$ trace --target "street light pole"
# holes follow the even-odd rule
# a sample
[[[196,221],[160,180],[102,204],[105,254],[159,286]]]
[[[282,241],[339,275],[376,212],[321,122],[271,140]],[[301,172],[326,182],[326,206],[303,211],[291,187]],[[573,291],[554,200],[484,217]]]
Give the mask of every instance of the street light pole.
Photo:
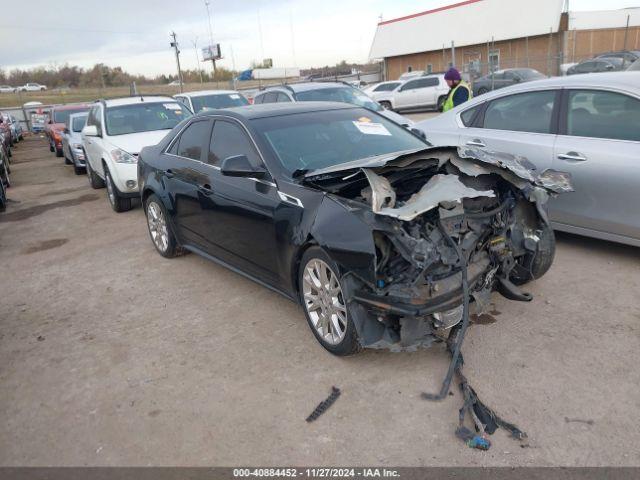
[[[197,46],[198,37],[196,36],[195,40],[192,40],[192,44],[193,44],[196,56],[197,63],[199,75],[200,76],[201,84],[203,83],[203,73],[201,69],[200,64]]]
[[[208,18],[208,22],[210,41],[210,47],[214,46],[213,45],[213,39],[212,28],[210,10],[209,11],[210,0],[205,0],[205,4],[207,12]],[[214,77],[216,72],[216,67],[215,58],[211,58],[212,62]]]
[[[183,80],[181,71],[180,62],[179,56],[180,52],[178,48],[178,45],[175,32],[171,32],[170,36],[171,36],[173,40],[170,44],[174,49],[177,65],[179,85],[180,87],[180,93],[183,93]]]

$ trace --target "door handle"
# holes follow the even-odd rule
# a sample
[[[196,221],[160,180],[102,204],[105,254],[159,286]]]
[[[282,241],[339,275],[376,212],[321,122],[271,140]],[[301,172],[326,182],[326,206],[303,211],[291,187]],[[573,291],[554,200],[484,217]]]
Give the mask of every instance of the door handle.
[[[560,154],[558,155],[558,159],[564,160],[575,161],[586,161],[587,159],[586,157],[577,152],[572,151],[565,154]]]
[[[206,194],[210,194],[213,193],[213,190],[210,184],[206,183],[204,184],[198,185],[198,189],[202,192]]]
[[[174,173],[171,169],[167,169],[165,172],[165,176],[168,178],[172,178],[176,175]]]
[[[487,146],[479,139],[474,139],[467,142],[466,141],[466,145],[470,146],[485,147]]]

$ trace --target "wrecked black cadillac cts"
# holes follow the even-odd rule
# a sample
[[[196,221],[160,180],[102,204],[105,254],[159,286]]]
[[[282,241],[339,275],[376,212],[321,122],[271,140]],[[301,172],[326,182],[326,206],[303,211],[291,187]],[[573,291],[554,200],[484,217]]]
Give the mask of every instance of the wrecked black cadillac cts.
[[[143,149],[138,160],[138,177],[151,239],[160,254],[169,258],[188,250],[212,259],[300,303],[313,333],[324,348],[337,355],[351,354],[363,347],[413,349],[447,337],[451,328],[468,318],[470,308],[480,313],[488,304],[493,289],[514,300],[531,300],[517,286],[544,275],[554,259],[555,241],[544,211],[549,195],[572,190],[569,176],[552,170],[537,174],[523,158],[466,149],[432,148],[415,134],[375,113],[349,104],[310,103],[260,105],[207,112],[179,124],[160,144]]]

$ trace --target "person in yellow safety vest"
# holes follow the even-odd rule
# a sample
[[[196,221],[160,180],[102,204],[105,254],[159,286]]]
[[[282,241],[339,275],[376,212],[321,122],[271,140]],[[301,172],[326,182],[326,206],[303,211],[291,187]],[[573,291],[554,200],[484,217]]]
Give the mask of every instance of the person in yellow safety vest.
[[[468,84],[462,80],[461,76],[458,70],[452,67],[446,73],[444,77],[450,89],[448,96],[443,105],[442,110],[444,112],[448,111],[472,98],[472,91]]]

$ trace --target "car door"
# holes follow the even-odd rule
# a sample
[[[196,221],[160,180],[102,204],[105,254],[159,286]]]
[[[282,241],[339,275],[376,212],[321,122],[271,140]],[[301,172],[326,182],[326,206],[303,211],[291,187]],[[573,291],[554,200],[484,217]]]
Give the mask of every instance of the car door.
[[[415,105],[417,101],[417,87],[419,84],[419,79],[415,79],[408,81],[399,88],[394,95],[394,108],[400,108],[411,107]]]
[[[551,200],[549,207],[552,221],[568,225],[640,239],[640,211],[638,204],[640,185],[640,99],[626,93],[593,89],[566,89],[560,132],[554,148],[554,169],[571,172],[575,191]]]
[[[102,162],[100,161],[101,155],[102,138],[100,137],[83,136],[83,145],[87,161],[93,171],[97,172],[102,176],[104,175],[102,171]],[[96,104],[91,109],[87,118],[86,126],[95,126],[100,136],[102,133],[102,128],[101,115],[102,107],[100,104]]]
[[[184,242],[194,244],[206,251],[211,247],[207,238],[207,229],[204,222],[201,200],[201,196],[206,195],[211,188],[210,167],[203,163],[206,159],[206,152],[208,148],[208,141],[213,123],[211,119],[205,118],[192,121],[180,134],[165,153],[171,157],[167,163],[169,167],[164,173],[167,189],[173,197],[174,213],[174,223],[177,227],[179,236]]]
[[[525,157],[534,164],[539,172],[551,167],[557,126],[560,90],[549,89],[512,94],[499,97],[485,103],[482,110],[474,120],[471,127],[461,129],[460,144],[485,150],[508,153]]]
[[[432,107],[435,106],[437,102],[439,81],[438,77],[429,77],[421,78],[416,82],[418,83],[416,91],[416,106]]]
[[[276,228],[275,219],[276,211],[281,202],[276,185],[269,177],[261,178],[233,177],[223,175],[220,168],[224,159],[238,155],[246,155],[250,162],[257,166],[262,166],[263,162],[254,142],[241,124],[234,119],[216,118],[209,146],[207,162],[214,170],[211,183],[212,191],[207,195],[201,197],[203,211],[206,222],[206,236],[215,248],[215,255],[272,285],[282,285],[277,262]]]

